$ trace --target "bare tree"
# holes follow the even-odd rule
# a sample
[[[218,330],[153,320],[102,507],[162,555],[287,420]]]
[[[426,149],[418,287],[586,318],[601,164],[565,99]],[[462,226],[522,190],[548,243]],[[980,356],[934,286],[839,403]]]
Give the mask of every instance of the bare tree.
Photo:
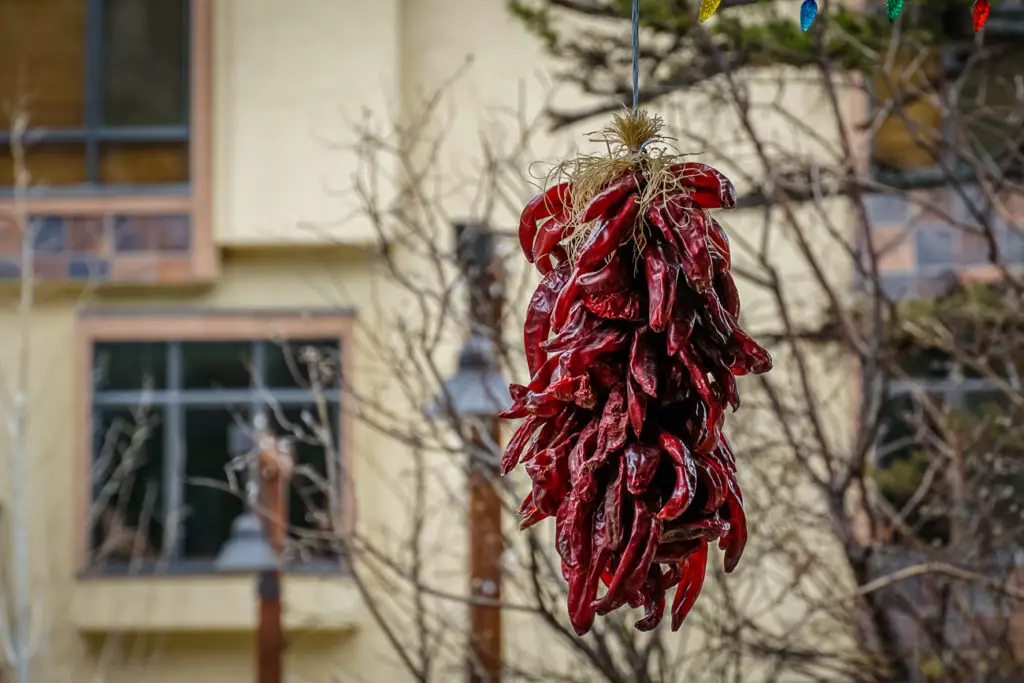
[[[44,544],[37,533],[42,528],[39,501],[31,496],[46,447],[31,436],[32,403],[39,400],[39,376],[34,374],[34,331],[40,307],[38,285],[34,263],[36,250],[40,247],[37,229],[27,203],[30,191],[45,183],[45,179],[32,177],[26,159],[32,135],[28,109],[16,102],[5,102],[4,119],[9,121],[9,147],[13,181],[11,211],[2,216],[2,230],[20,240],[19,275],[11,300],[15,323],[4,329],[0,340],[5,356],[0,365],[0,435],[0,461],[3,467],[5,513],[0,521],[0,654],[14,681],[22,683],[38,680],[53,628],[65,617],[48,601],[50,568],[39,571]],[[97,566],[113,561],[133,568],[140,562],[152,560],[158,552],[145,533],[157,520],[155,491],[140,481],[139,471],[146,461],[145,443],[155,422],[145,403],[130,408],[125,419],[113,421],[103,437],[91,473],[96,496],[87,511],[86,528],[95,538],[92,560]],[[92,680],[102,682],[113,664],[126,658],[123,640],[116,634],[104,638]],[[134,515],[127,509],[129,498],[140,498],[139,515]],[[85,282],[82,297],[91,294],[91,283]]]
[[[798,68],[757,69],[758,59],[734,66],[716,39],[692,44],[715,73],[662,90],[651,105],[664,115],[679,150],[696,152],[737,179],[743,208],[720,216],[732,238],[734,272],[742,288],[745,326],[776,356],[773,373],[740,382],[745,406],[729,420],[749,501],[750,542],[736,576],[714,576],[682,633],[635,633],[632,613],[606,617],[585,639],[574,636],[564,613],[565,587],[547,527],[506,535],[504,618],[515,633],[504,663],[506,680],[698,681],[993,682],[1020,680],[1024,672],[1022,545],[1022,290],[1024,196],[1019,188],[1024,97],[1013,68],[1014,49],[997,34],[946,53],[957,68],[944,70],[933,39],[897,28],[881,46],[822,18],[825,39],[809,46]],[[443,92],[417,123],[386,136],[364,129],[357,151],[365,166],[356,188],[380,238],[381,288],[382,325],[360,331],[371,343],[360,344],[391,372],[381,387],[347,386],[357,418],[395,443],[393,526],[357,530],[340,539],[373,614],[412,679],[449,680],[464,657],[466,589],[461,583],[464,504],[458,472],[466,454],[494,463],[500,445],[467,438],[475,425],[450,411],[431,420],[420,410],[442,391],[459,341],[475,330],[463,298],[464,274],[456,269],[447,191],[467,179],[438,177],[444,125],[429,126]],[[533,276],[522,266],[509,224],[530,193],[531,143],[540,121],[504,147],[487,146],[484,163],[472,169],[478,196],[473,218],[504,238],[506,286],[494,294],[508,301],[498,349],[508,379],[522,378],[519,314]],[[502,481],[510,519],[527,482]],[[614,80],[622,62],[601,64]],[[619,104],[615,87],[601,112]],[[700,27],[687,26],[687,34],[703,41]],[[550,3],[595,8],[603,3]]]

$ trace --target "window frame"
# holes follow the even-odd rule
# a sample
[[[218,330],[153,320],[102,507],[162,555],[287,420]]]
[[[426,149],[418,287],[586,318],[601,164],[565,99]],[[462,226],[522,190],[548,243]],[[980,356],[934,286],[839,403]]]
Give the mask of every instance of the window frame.
[[[116,253],[112,260],[123,275],[110,277],[109,282],[137,281],[178,283],[215,280],[221,269],[213,236],[212,176],[213,22],[213,0],[182,0],[188,3],[188,77],[187,102],[188,120],[186,126],[144,127],[153,134],[141,139],[139,127],[88,127],[88,121],[72,135],[88,139],[98,135],[101,139],[152,142],[183,139],[188,143],[189,183],[164,186],[89,185],[32,189],[20,202],[9,188],[0,188],[0,216],[23,226],[31,216],[102,217],[107,222],[115,220],[118,215],[147,216],[188,215],[191,225],[191,242],[185,265],[182,258]],[[98,50],[94,44],[98,31],[87,26],[87,51],[86,98],[96,100],[100,94],[90,94],[95,84]],[[65,131],[33,131],[29,134],[43,133],[43,139],[58,141],[69,137]],[[100,0],[83,0],[89,3],[90,14],[98,10]],[[9,144],[9,133],[1,131],[0,144]],[[160,260],[168,260],[172,265],[161,268]],[[87,146],[87,160],[89,147],[98,151],[98,143]]]
[[[942,159],[932,165],[903,171],[887,170],[876,164],[876,141],[874,136],[868,136],[867,164],[869,178],[885,185],[910,189],[925,189],[942,188],[951,174],[943,169]],[[1020,41],[1024,30],[1024,5],[998,6],[993,7],[985,29],[987,38],[998,41]],[[957,50],[971,43],[949,43],[941,46],[939,56],[943,69],[955,61]],[[864,82],[868,118],[876,113],[874,79],[869,77]],[[952,175],[957,177],[962,173],[967,180],[976,177],[970,169],[959,163],[953,165]],[[943,138],[948,139],[952,132],[950,122],[945,116],[941,122]],[[873,11],[880,16],[885,12],[884,8],[878,7]]]
[[[93,353],[95,344],[115,342],[274,342],[283,340],[320,338],[338,340],[340,351],[339,365],[343,377],[350,377],[354,318],[350,311],[335,309],[291,311],[243,310],[171,310],[95,309],[80,312],[76,327],[76,394],[78,398],[74,431],[81,481],[76,483],[73,528],[79,528],[88,515],[93,495],[92,468],[93,454],[94,370]],[[216,573],[211,563],[204,560],[178,560],[140,563],[141,567],[117,565],[92,566],[92,529],[87,525],[74,539],[78,576],[171,575],[208,575]],[[352,442],[350,394],[342,388],[338,397],[339,455],[342,471],[350,474],[339,481],[342,513],[341,533],[348,536],[354,528],[355,503],[352,470]],[[335,565],[334,561],[292,564],[286,570],[295,573],[335,573],[345,570],[346,560],[342,554]]]

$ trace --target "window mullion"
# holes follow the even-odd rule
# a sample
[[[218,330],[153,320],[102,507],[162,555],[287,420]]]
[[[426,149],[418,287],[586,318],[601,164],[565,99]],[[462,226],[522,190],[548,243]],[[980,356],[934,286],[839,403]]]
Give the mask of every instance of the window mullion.
[[[87,0],[86,35],[84,116],[86,168],[86,177],[88,183],[99,184],[99,142],[96,133],[101,123],[101,115],[103,27],[103,8],[104,0]]]
[[[182,347],[180,342],[170,342],[168,346],[167,373],[167,389],[168,399],[165,405],[165,410],[163,491],[165,502],[165,551],[169,561],[181,558],[184,540],[185,528],[183,513],[186,466],[184,449],[185,437],[185,427],[181,395],[182,373]]]
[[[252,347],[252,356],[250,386],[252,389],[252,399],[250,403],[251,417],[253,420],[265,403],[264,398],[262,394],[265,390],[265,386],[267,358],[267,349],[266,342],[260,341],[254,341]]]

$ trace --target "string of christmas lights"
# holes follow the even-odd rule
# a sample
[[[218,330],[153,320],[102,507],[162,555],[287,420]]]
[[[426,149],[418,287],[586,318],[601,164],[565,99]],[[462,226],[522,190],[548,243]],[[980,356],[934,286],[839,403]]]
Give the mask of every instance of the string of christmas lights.
[[[974,0],[972,8],[972,23],[975,32],[979,32],[983,27],[991,11],[990,0]],[[803,0],[800,7],[800,26],[802,31],[807,32],[817,16],[818,6],[816,0]],[[714,15],[722,3],[722,0],[702,0],[699,15],[700,22],[704,22]],[[905,0],[886,0],[887,16],[891,22],[895,22],[903,12]]]

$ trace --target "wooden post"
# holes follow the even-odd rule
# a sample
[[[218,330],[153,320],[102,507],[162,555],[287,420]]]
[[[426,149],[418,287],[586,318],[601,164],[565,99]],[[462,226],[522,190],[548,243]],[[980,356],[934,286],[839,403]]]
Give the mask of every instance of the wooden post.
[[[470,458],[469,468],[468,527],[470,543],[470,594],[473,601],[470,606],[470,644],[469,683],[500,683],[502,663],[502,619],[500,605],[502,594],[502,576],[501,565],[504,548],[502,529],[502,507],[499,492],[493,482],[498,475],[496,470],[482,464],[479,458]],[[497,420],[491,420],[490,437],[500,444],[500,426]]]
[[[271,547],[279,557],[283,552],[286,540],[288,519],[286,506],[287,489],[294,467],[294,460],[290,445],[287,441],[278,441],[267,431],[258,432],[258,465],[262,488],[262,496],[266,514],[265,522]],[[282,683],[284,645],[281,590],[282,569],[278,568],[272,571],[262,572],[258,578],[259,620],[256,643],[257,683]]]
[[[468,494],[467,523],[469,539],[469,593],[472,600],[469,611],[469,650],[467,666],[468,683],[500,683],[502,664],[502,621],[500,605],[502,593],[502,576],[501,565],[504,548],[502,528],[502,506],[499,492],[495,485],[499,475],[497,462],[490,463],[471,454],[468,463]],[[456,225],[457,256],[468,290],[471,331],[489,338],[499,349],[504,280],[501,263],[494,258],[493,236],[484,225]],[[500,423],[496,416],[487,416],[480,420],[484,432],[469,435],[480,451],[489,440],[501,444]]]

